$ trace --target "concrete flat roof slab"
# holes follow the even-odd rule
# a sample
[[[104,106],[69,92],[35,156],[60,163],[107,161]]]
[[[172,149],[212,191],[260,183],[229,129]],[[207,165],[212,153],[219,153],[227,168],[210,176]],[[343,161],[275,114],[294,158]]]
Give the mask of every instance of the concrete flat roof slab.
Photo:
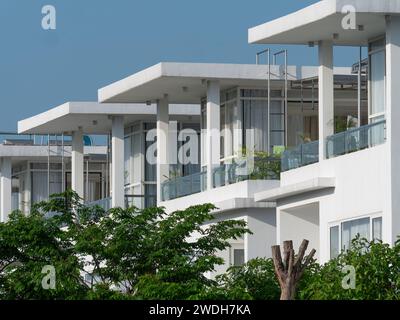
[[[22,120],[18,122],[18,133],[23,134],[59,134],[71,132],[81,127],[85,134],[103,134],[108,133],[111,129],[112,122],[109,116],[124,115],[124,120],[126,124],[139,120],[155,121],[156,113],[156,105],[134,104],[103,104],[95,102],[69,102],[32,117]],[[199,105],[170,105],[169,111],[173,120],[197,119],[200,115],[200,109]]]
[[[156,102],[155,101],[162,98],[167,94],[170,103],[200,103],[201,98],[206,96],[207,85],[206,80],[218,80],[222,90],[238,86],[266,86],[268,71],[267,65],[245,64],[224,64],[202,63],[174,63],[162,62],[156,65],[102,88],[98,92],[98,100],[101,102],[124,103],[144,103],[148,101]],[[271,71],[272,79],[277,80],[282,79],[278,66],[273,66]],[[296,74],[288,76],[293,80],[297,79]]]
[[[298,11],[274,20],[249,29],[248,34],[248,39],[249,43],[265,44],[299,44],[306,45],[311,42],[315,43],[322,40],[332,40],[335,45],[349,45],[353,46],[366,45],[369,39],[379,36],[385,33],[385,15],[396,15],[400,14],[400,0],[324,0],[319,2]],[[350,30],[342,28],[342,21],[346,14],[341,12],[345,6],[353,6],[356,10],[356,25],[362,25],[364,30]],[[333,34],[339,35],[334,39]]]

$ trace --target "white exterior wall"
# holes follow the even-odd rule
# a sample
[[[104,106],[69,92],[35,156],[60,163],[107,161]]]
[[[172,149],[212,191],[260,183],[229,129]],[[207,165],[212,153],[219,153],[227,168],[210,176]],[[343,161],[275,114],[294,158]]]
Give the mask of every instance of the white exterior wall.
[[[249,229],[254,233],[252,234],[245,234],[243,239],[239,239],[230,241],[232,247],[218,252],[218,256],[224,259],[225,263],[216,267],[214,272],[208,274],[208,277],[213,278],[217,275],[225,272],[232,264],[232,249],[241,247],[244,248],[245,256],[245,262],[257,258],[271,258],[271,247],[276,244],[276,221],[275,208],[268,208],[264,209],[256,208],[249,208],[247,209],[240,209],[215,215],[216,218],[210,223],[216,223],[220,221],[233,220],[239,220],[246,221]],[[208,223],[204,226],[207,227]]]
[[[388,164],[389,144],[387,143],[368,149],[341,156],[308,166],[282,173],[281,178],[281,185],[284,186],[319,177],[335,177],[335,189],[305,194],[278,201],[277,208],[277,241],[279,242],[290,239],[282,239],[280,235],[298,237],[308,239],[307,230],[293,226],[291,230],[282,231],[281,220],[281,213],[294,208],[319,202],[319,213],[320,235],[319,244],[320,248],[316,248],[321,262],[325,262],[329,260],[330,251],[329,226],[334,223],[345,220],[349,220],[374,215],[382,215],[383,219],[382,233],[384,242],[392,243],[391,212],[388,205],[390,201],[390,192],[388,195],[387,188],[390,174]]]
[[[159,205],[165,207],[167,212],[172,212],[178,210],[182,210],[194,205],[209,203],[216,203],[237,198],[253,198],[255,193],[262,191],[279,187],[279,181],[269,180],[248,180],[221,187],[216,188],[195,194],[168,201],[161,202]]]

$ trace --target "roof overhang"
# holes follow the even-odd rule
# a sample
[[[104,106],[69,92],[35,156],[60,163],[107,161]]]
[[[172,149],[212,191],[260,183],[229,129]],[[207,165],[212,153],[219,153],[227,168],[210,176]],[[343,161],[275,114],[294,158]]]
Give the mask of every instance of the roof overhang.
[[[331,40],[335,45],[352,46],[366,45],[368,40],[385,34],[386,27],[385,18],[386,15],[396,15],[400,14],[400,0],[324,0],[293,13],[249,29],[248,36],[249,43],[266,44],[289,44],[306,45],[312,43],[316,43],[323,40]],[[343,11],[348,6],[355,7],[356,29],[343,29],[342,22],[348,11]]]
[[[112,116],[123,115],[125,123],[128,124],[138,120],[152,121],[156,120],[156,105],[132,104],[103,104],[95,102],[69,102],[32,117],[18,122],[18,133],[23,134],[57,134],[68,133],[80,129],[87,134],[105,134],[111,131],[112,124]],[[200,109],[199,105],[170,105],[169,110],[172,120],[191,120],[195,121],[200,115]]]
[[[207,93],[207,80],[218,80],[222,90],[238,86],[266,86],[268,71],[267,65],[229,64],[195,63],[168,63],[162,62],[117,82],[98,90],[98,99],[100,102],[115,103],[139,103],[154,102],[162,98],[167,94],[170,103],[198,104]],[[282,79],[278,66],[273,66],[271,72],[272,80]],[[288,72],[291,80],[297,79],[295,68]]]
[[[308,192],[319,191],[326,189],[335,188],[335,178],[329,177],[320,177],[290,185],[284,186],[255,194],[254,198],[256,202],[271,202],[298,195],[303,194]]]

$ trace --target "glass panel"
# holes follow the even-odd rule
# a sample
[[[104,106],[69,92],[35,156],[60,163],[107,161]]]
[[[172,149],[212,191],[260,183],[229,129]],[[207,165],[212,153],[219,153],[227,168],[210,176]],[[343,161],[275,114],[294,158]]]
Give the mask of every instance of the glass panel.
[[[375,146],[384,143],[386,139],[385,137],[386,123],[381,117],[377,117],[371,124],[354,129],[351,129],[328,137],[326,142],[327,146],[327,158],[330,158],[353,152]]]
[[[261,151],[268,151],[267,141],[268,129],[267,101],[261,101],[245,100],[242,101],[243,109],[243,123],[244,127],[245,143],[246,147],[250,150]],[[252,141],[252,138],[246,130],[249,129],[253,130],[254,136],[254,141]]]
[[[381,39],[374,41],[369,44],[369,47],[370,51],[374,51],[380,49],[384,49],[385,45],[385,38],[381,38]]]
[[[370,56],[370,84],[371,94],[370,92],[371,102],[370,100],[371,106],[370,115],[373,116],[373,115],[381,113],[385,111],[385,51],[381,51],[376,53],[375,53]]]
[[[223,130],[225,126],[225,111],[226,107],[225,105],[221,105],[220,108],[220,126],[221,130]],[[226,136],[225,138],[223,131],[222,134],[220,136],[220,152],[221,158],[224,158],[225,156],[225,146]]]
[[[32,172],[31,175],[31,181],[32,185],[31,192],[31,201],[33,204],[47,199],[48,197],[48,180],[47,173],[45,172]]]
[[[354,238],[358,235],[362,238],[366,238],[368,241],[370,238],[370,218],[364,218],[362,219],[354,220],[342,223],[342,249],[345,250],[349,250],[351,247],[351,243]]]
[[[131,150],[133,158],[133,164],[130,170],[134,172],[130,172],[131,177],[131,183],[136,183],[141,181],[142,163],[142,139],[140,139],[144,136],[140,133],[137,133],[133,135],[132,139],[132,143]]]
[[[86,186],[86,173],[84,176],[85,182],[84,180],[85,190],[85,200],[88,202],[92,202],[101,199],[101,181],[102,181],[101,177],[101,173],[89,173],[88,184],[88,186]]]
[[[380,218],[376,218],[372,219],[372,236],[373,240],[382,240],[382,217],[378,217]]]
[[[156,177],[156,173],[157,167],[156,169],[156,164],[150,164],[149,161],[145,161],[145,181],[148,182],[155,182],[157,178]],[[145,150],[147,150],[153,143],[157,143],[154,141],[146,141],[145,144]]]
[[[157,205],[157,186],[154,184],[146,184],[145,187],[145,206],[146,208],[151,207],[153,207]]]
[[[132,175],[131,168],[131,136],[124,138],[124,184],[126,185],[131,183],[131,173]]]
[[[234,249],[233,252],[233,265],[236,266],[240,266],[244,265],[244,249]]]
[[[315,163],[319,161],[319,141],[314,141],[309,143],[299,145],[299,146],[289,150],[283,152],[281,161],[282,171],[286,171],[294,169]]]
[[[17,192],[13,192],[12,195],[12,200],[11,198],[12,204],[11,209],[12,211],[19,210],[19,195],[21,195]]]
[[[335,226],[330,228],[330,258],[332,259],[336,258],[339,254],[339,249],[340,245],[339,244],[339,226]]]

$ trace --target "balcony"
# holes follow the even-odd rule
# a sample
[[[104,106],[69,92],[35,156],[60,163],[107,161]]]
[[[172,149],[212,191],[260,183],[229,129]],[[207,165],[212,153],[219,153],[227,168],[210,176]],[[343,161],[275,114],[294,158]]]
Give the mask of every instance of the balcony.
[[[65,136],[59,135],[43,135],[27,134],[23,134],[4,132],[0,132],[0,145],[15,146],[63,146],[71,146],[72,142],[72,138],[66,134]],[[100,146],[107,145],[101,135],[97,136],[93,135],[93,136],[84,135],[84,146]]]
[[[351,129],[328,137],[326,142],[327,158],[332,158],[346,154],[369,148],[382,144],[386,141],[386,136],[385,132],[386,126],[386,121],[384,120],[357,128]]]
[[[254,163],[247,160],[240,161],[222,165],[214,169],[212,174],[213,184],[213,188],[216,188],[248,180],[278,180],[280,176],[280,162],[279,158],[270,158],[255,158]],[[182,177],[170,179],[162,184],[162,201],[167,201],[202,192],[207,189],[207,172],[202,172]]]
[[[98,206],[102,208],[106,211],[110,210],[111,208],[111,206],[112,198],[110,197],[106,198],[104,198],[99,200],[87,203],[86,205],[90,207]]]
[[[283,172],[309,165],[315,163],[319,162],[319,141],[313,141],[313,142],[302,144],[293,149],[285,151],[282,156],[281,164]]]
[[[242,161],[236,161],[230,164],[224,164],[213,170],[213,186],[214,188],[248,180],[279,180],[280,176],[281,167],[279,158],[270,157],[266,158],[257,158],[257,156],[251,164],[247,159]]]
[[[201,172],[186,176],[170,179],[164,182],[161,187],[162,189],[162,201],[172,200],[178,198],[201,192],[206,190],[207,184],[206,179],[207,177],[206,172]]]

